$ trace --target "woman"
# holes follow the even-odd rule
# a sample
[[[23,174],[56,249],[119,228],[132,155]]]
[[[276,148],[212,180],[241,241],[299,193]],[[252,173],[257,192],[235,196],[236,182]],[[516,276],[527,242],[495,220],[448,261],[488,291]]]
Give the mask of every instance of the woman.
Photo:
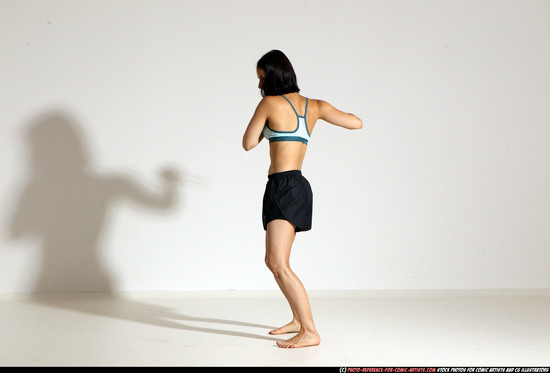
[[[288,333],[298,333],[294,337],[282,342],[277,342],[278,347],[291,348],[311,346],[320,344],[320,337],[315,327],[307,294],[302,283],[290,268],[289,263],[290,251],[297,232],[310,230],[312,218],[312,192],[309,183],[301,174],[301,168],[307,148],[308,141],[317,121],[321,119],[329,123],[349,129],[362,129],[362,121],[354,115],[342,112],[324,101],[306,98],[300,95],[294,70],[289,60],[281,51],[273,50],[263,56],[257,63],[257,74],[263,99],[259,103],[243,137],[243,147],[247,152],[257,146],[264,137],[269,140],[271,162],[268,173],[268,180],[263,200],[262,220],[266,235],[266,264],[273,274],[277,283],[290,305],[293,315],[292,322],[269,332],[273,335]]]

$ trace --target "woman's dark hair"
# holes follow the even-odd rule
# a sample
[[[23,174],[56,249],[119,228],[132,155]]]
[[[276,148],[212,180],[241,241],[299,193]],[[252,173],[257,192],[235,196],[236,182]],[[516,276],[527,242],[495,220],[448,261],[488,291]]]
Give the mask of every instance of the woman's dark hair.
[[[278,50],[273,50],[263,55],[257,63],[257,68],[265,70],[265,78],[261,88],[262,96],[273,96],[296,92],[299,92],[300,90],[297,84],[297,80],[296,75],[291,63],[285,54]]]

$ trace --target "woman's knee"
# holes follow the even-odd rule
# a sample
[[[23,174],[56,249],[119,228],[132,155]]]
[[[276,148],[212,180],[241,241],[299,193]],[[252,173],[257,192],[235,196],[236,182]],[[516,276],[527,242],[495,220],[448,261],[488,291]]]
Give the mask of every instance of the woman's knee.
[[[280,260],[266,256],[265,261],[266,265],[271,272],[276,276],[278,277],[283,275],[289,272],[290,268],[289,263],[283,260]]]

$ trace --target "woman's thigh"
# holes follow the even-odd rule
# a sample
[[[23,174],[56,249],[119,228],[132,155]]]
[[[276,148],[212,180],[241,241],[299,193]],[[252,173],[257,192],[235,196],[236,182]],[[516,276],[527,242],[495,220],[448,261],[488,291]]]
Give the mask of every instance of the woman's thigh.
[[[288,264],[289,262],[290,252],[296,235],[295,226],[286,220],[278,219],[268,222],[266,234],[266,262],[276,264]]]

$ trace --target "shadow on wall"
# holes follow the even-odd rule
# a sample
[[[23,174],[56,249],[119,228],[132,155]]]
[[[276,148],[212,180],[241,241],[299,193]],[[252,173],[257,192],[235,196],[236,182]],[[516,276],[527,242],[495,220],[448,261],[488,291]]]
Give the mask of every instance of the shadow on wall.
[[[85,292],[92,291],[113,292],[113,275],[99,253],[102,231],[111,208],[115,202],[126,199],[145,207],[161,210],[169,210],[176,205],[178,174],[172,170],[162,171],[163,189],[159,192],[152,192],[128,176],[119,174],[103,175],[93,171],[84,133],[75,118],[67,112],[60,110],[52,110],[36,117],[27,124],[25,135],[28,168],[26,180],[20,188],[21,194],[15,204],[9,229],[10,239],[19,239],[29,236],[37,240],[39,246],[40,266],[33,289],[33,293],[56,292]]]
[[[108,176],[94,172],[90,164],[90,157],[83,133],[74,117],[63,111],[52,111],[39,116],[29,123],[26,135],[29,173],[15,206],[9,230],[10,239],[16,239],[31,236],[39,241],[40,267],[29,301],[35,304],[87,314],[182,330],[277,341],[274,337],[243,332],[189,325],[188,322],[200,322],[270,329],[275,327],[239,321],[189,316],[162,306],[126,298],[117,293],[113,285],[113,275],[99,253],[101,234],[111,208],[116,201],[126,199],[145,207],[157,210],[168,210],[174,207],[176,200],[178,175],[172,170],[166,170],[161,173],[164,183],[163,191],[152,193],[130,177],[118,175]]]

